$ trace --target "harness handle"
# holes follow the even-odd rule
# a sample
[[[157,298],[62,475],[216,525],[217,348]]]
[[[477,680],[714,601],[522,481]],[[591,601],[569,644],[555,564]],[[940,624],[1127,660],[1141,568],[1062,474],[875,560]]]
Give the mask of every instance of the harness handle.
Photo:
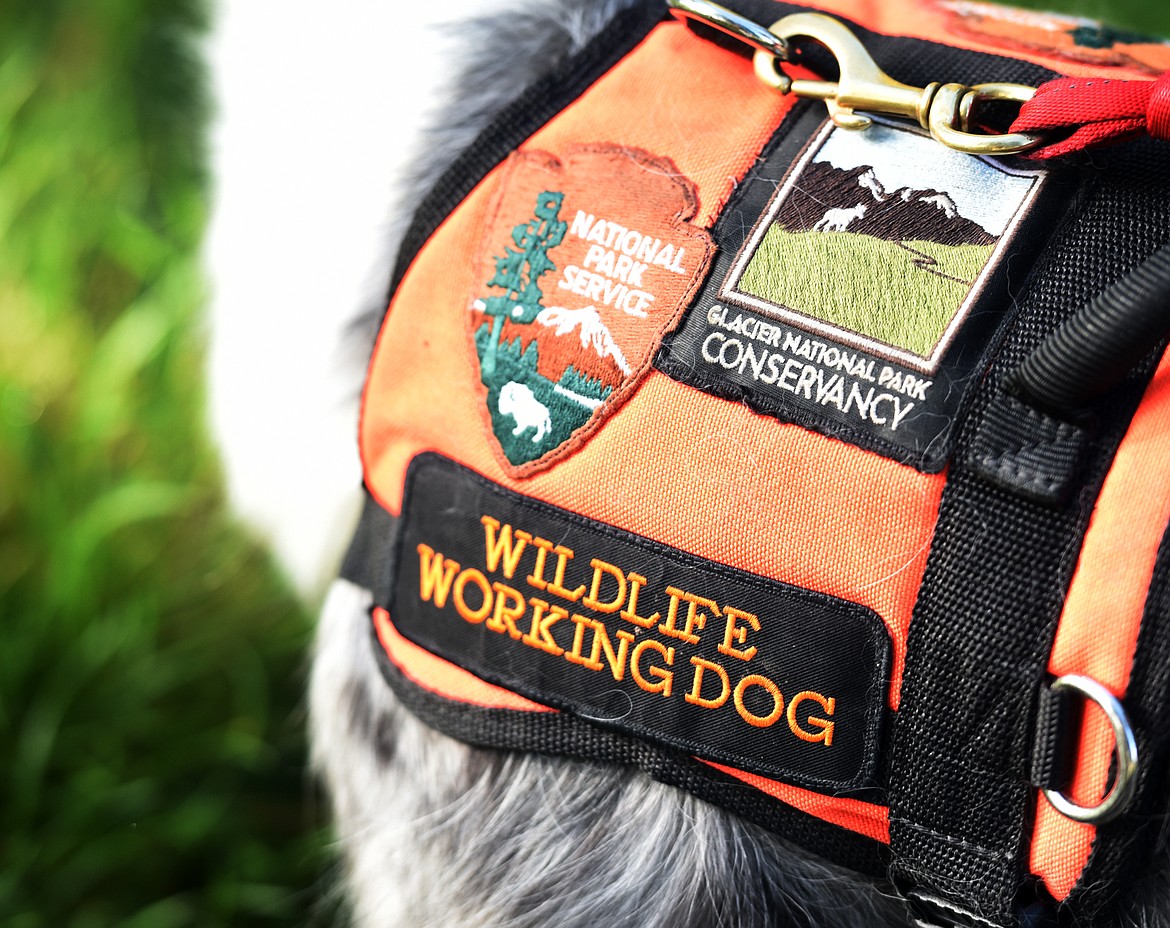
[[[1030,154],[1032,158],[1047,159],[1147,135],[1155,139],[1170,140],[1170,71],[1155,80],[1122,80],[1074,78],[1060,78],[1040,85],[1031,100],[1025,102],[1012,126],[1012,131],[1039,132],[1056,138]]]

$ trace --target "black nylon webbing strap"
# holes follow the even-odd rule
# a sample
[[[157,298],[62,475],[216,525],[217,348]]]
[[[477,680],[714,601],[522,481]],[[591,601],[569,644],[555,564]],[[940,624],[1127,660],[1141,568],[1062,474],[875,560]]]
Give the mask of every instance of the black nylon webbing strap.
[[[1087,445],[1088,431],[1083,425],[1059,419],[1027,404],[1005,392],[998,392],[986,407],[982,424],[969,450],[968,460],[987,479],[1015,493],[1045,504],[1064,504],[1073,490]]]
[[[1081,706],[1069,690],[1042,686],[1038,695],[1029,781],[1039,789],[1063,790],[1069,785],[1073,760],[1072,749],[1074,744],[1072,724],[1084,714],[1077,711]]]
[[[914,898],[938,901],[927,908],[945,923],[1015,925],[1014,904],[1024,876],[1035,790],[1027,784],[1036,704],[1061,607],[1097,491],[1151,371],[1152,357],[1094,409],[1100,425],[1084,452],[1080,474],[1063,503],[1041,502],[983,477],[974,455],[1004,372],[1015,367],[1067,315],[1153,251],[1170,231],[1170,166],[1164,149],[1142,143],[1097,159],[1101,169],[1038,261],[1019,304],[1018,318],[964,428],[944,495],[924,582],[910,628],[906,669],[894,740],[890,785],[892,877]]]
[[[393,584],[392,557],[397,536],[399,520],[384,509],[367,490],[364,495],[363,510],[352,540],[343,560],[339,573],[340,577],[370,591],[376,604],[387,604]]]

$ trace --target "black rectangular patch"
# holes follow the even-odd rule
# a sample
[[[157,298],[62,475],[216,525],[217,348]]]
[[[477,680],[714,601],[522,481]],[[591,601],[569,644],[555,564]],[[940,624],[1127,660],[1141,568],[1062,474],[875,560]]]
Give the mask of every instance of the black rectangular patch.
[[[951,151],[905,123],[877,120],[865,130],[844,130],[825,122],[817,107],[791,119],[740,186],[713,231],[721,252],[702,292],[677,331],[665,341],[656,365],[675,379],[930,472],[941,471],[949,457],[957,420],[984,371],[1001,325],[1010,317],[1004,263],[1010,253],[1014,280],[1023,280],[1021,254],[1035,249],[1017,233],[1043,186],[1044,173],[1018,160],[982,158]]]
[[[874,786],[880,732],[888,687],[891,646],[884,622],[867,607],[734,569],[514,493],[437,454],[424,454],[413,460],[407,477],[390,615],[402,636],[485,679],[539,702],[698,757],[825,792]]]

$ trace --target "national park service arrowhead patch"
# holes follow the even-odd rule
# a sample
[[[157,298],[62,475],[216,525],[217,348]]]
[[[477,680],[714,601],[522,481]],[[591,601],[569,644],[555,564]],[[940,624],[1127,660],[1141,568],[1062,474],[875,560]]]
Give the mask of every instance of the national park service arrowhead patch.
[[[504,168],[481,250],[479,283],[469,303],[469,328],[483,387],[486,418],[503,457],[514,474],[523,475],[548,467],[582,445],[633,392],[652,364],[663,335],[673,327],[703,281],[714,246],[707,231],[690,223],[697,205],[694,187],[670,161],[637,149],[602,145],[570,149],[563,161],[545,152],[517,152]]]

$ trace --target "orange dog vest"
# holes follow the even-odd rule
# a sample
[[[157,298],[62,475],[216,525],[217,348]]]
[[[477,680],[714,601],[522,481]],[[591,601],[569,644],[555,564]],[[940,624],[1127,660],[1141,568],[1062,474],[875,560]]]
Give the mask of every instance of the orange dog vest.
[[[1170,555],[1170,370],[1153,339],[1113,378],[1097,361],[1071,379],[1101,387],[1070,409],[1037,394],[1023,366],[1164,242],[1170,229],[1170,153],[1149,139],[1058,164],[955,152],[910,119],[875,113],[865,129],[829,119],[823,104],[760,81],[745,45],[647,2],[622,14],[588,46],[506,107],[428,196],[404,241],[363,397],[360,441],[368,503],[342,574],[373,590],[372,639],[388,684],[427,723],[474,744],[628,764],[753,820],[827,859],[894,883],[930,921],[1017,925],[1026,906],[1063,906],[1088,923],[1109,913],[1120,884],[1146,862],[1166,800]],[[887,74],[910,86],[1150,78],[1169,64],[1166,46],[1087,32],[1083,22],[950,0],[820,2]],[[833,80],[847,69],[816,43],[795,40],[785,70],[798,81]],[[1075,821],[1045,797],[1091,809],[1121,788],[1125,806],[1112,821]],[[805,8],[764,0],[739,0],[734,13],[765,26]]]

